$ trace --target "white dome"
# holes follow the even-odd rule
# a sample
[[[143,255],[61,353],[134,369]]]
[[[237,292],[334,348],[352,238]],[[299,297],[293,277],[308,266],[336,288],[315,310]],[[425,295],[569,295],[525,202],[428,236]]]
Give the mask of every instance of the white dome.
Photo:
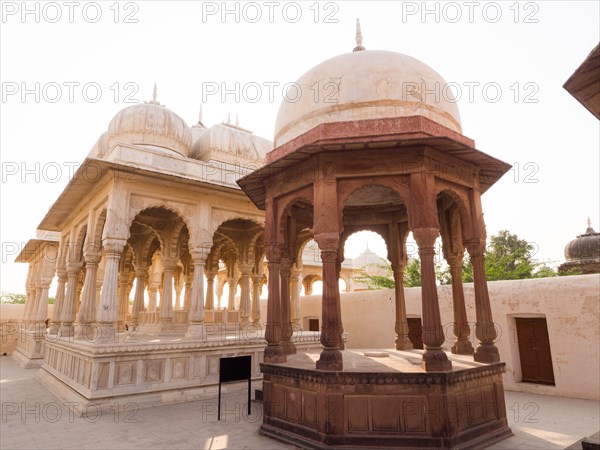
[[[182,118],[162,105],[154,101],[146,103],[133,105],[122,110],[114,116],[109,125],[107,138],[110,149],[117,143],[121,143],[163,148],[171,150],[183,156],[188,157],[190,153],[192,142],[192,134],[190,128]]]
[[[389,51],[369,50],[339,55],[316,66],[300,77],[295,87],[291,87],[278,112],[275,129],[275,147],[280,146],[320,124],[325,123],[421,115],[461,134],[460,116],[456,102],[442,77],[430,67],[418,60],[409,56]]]

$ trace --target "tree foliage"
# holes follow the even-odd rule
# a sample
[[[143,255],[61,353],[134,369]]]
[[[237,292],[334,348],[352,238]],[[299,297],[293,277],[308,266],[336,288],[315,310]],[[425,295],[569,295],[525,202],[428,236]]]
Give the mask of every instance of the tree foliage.
[[[498,234],[491,237],[485,257],[485,273],[488,281],[552,277],[558,275],[556,270],[534,259],[535,251],[535,246],[506,230],[502,230]],[[371,289],[377,289],[394,288],[394,283],[391,265],[389,263],[377,267],[385,269],[386,275],[370,275],[363,269],[354,280],[366,285]],[[410,287],[421,286],[420,260],[411,257],[407,263],[404,273],[404,287]],[[441,264],[436,261],[435,266],[436,276],[440,284],[451,284],[452,280],[449,267],[442,268]],[[469,257],[465,256],[462,269],[463,282],[473,282],[473,269]]]

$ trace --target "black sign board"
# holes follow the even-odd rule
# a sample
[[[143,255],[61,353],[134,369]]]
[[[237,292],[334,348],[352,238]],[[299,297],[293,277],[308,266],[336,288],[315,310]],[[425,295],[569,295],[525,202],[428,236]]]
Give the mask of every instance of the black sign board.
[[[248,415],[251,414],[251,356],[243,356],[224,358],[220,358],[219,386],[218,389],[218,420],[220,420],[221,402],[221,383],[224,383],[236,381],[247,380],[248,384]]]

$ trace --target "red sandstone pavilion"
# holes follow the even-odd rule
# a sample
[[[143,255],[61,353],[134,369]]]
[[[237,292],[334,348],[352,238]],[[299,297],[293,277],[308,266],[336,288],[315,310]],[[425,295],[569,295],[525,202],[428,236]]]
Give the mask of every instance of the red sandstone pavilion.
[[[463,135],[457,105],[444,88],[447,84],[434,70],[412,57],[388,51],[365,50],[358,23],[355,51],[331,58],[308,71],[296,82],[304,94],[296,103],[283,101],[277,118],[274,150],[267,154],[267,165],[237,181],[257,207],[266,212],[265,251],[268,262],[268,307],[264,363],[260,365],[264,376],[264,420],[260,433],[307,448],[374,448],[379,447],[480,448],[512,435],[507,425],[502,378],[504,363],[500,362],[484,269],[486,235],[480,196],[511,167],[475,148],[474,141]],[[338,282],[345,239],[358,230],[372,230],[384,236],[396,283],[395,298],[396,350],[344,350],[343,327]],[[323,264],[321,353],[296,351],[291,338],[289,270],[299,256],[303,243],[313,237],[318,244]],[[401,276],[407,260],[405,241],[410,231],[418,244],[422,279],[422,310],[424,351],[413,350],[409,340]],[[450,355],[441,348],[445,339],[440,316],[434,268],[434,243],[441,234],[444,254],[452,273],[455,342]],[[460,268],[466,247],[474,268],[477,349],[470,344]],[[445,95],[427,95],[442,89]]]

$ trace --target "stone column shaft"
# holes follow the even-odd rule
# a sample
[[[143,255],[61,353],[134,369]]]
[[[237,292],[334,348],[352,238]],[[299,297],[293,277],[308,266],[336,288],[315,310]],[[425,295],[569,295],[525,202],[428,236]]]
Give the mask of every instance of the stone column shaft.
[[[321,342],[324,347],[319,359],[316,364],[316,368],[320,370],[326,370],[339,371],[343,370],[343,364],[342,355],[340,350],[341,344],[341,338],[340,327],[341,319],[339,316],[339,289],[336,266],[338,257],[336,248],[335,251],[327,250],[325,251],[321,250],[323,281],[322,308],[322,313]]]
[[[160,309],[159,319],[160,331],[166,331],[172,329],[173,325],[173,300],[172,296],[173,286],[173,280],[174,266],[167,266],[166,263],[163,272],[163,282],[162,293],[159,310]]]
[[[293,332],[291,321],[291,310],[290,287],[291,265],[291,261],[285,257],[281,262],[280,269],[280,298],[281,312],[282,336],[281,345],[286,355],[292,354],[296,353],[296,349],[291,339]]]
[[[438,232],[435,228],[413,230],[413,234],[419,247],[419,255],[421,264],[423,331],[422,338],[425,345],[425,351],[422,358],[422,367],[427,371],[448,371],[452,369],[452,365],[441,347],[445,340],[441,320],[437,290],[434,260],[435,254],[434,245]]]
[[[205,258],[199,258],[192,261],[193,266],[194,266],[191,299],[191,306],[189,314],[189,325],[186,337],[191,338],[200,339],[204,338],[204,327],[203,323],[205,319],[204,290],[204,274]]]
[[[474,360],[478,362],[487,363],[497,362],[500,360],[498,350],[494,343],[497,336],[491,310],[484,265],[484,244],[470,245],[469,252],[473,269],[476,315],[476,325],[475,334],[479,342],[474,354]]]
[[[65,295],[65,289],[67,280],[66,271],[64,270],[58,270],[58,282],[53,312],[49,329],[49,334],[54,335],[58,334],[60,323],[61,311],[63,307]]]
[[[260,285],[262,276],[258,275],[254,275],[252,278],[252,319],[253,323],[258,324],[260,321],[261,316],[260,305]]]
[[[117,293],[120,255],[125,244],[125,241],[113,240],[109,240],[104,244],[105,252],[105,260],[104,277],[100,300],[96,316],[96,320],[98,323],[97,339],[101,342],[117,341],[117,331],[116,327],[117,323],[118,303]]]
[[[268,300],[267,321],[266,325],[265,338],[267,342],[267,347],[264,353],[264,361],[268,363],[278,363],[286,361],[286,356],[281,345],[282,326],[281,322],[280,289],[279,268],[280,264],[279,260],[269,260],[268,265]]]
[[[215,291],[214,282],[216,273],[211,271],[206,273],[207,279],[207,283],[206,302],[206,306],[205,306],[207,310],[214,310],[215,308],[214,302],[215,294],[214,289]]]
[[[147,277],[147,268],[143,267],[143,268],[136,269],[135,273],[136,279],[136,288],[134,296],[134,300],[132,308],[132,321],[134,322],[134,326],[137,327],[140,313],[144,310],[144,299],[145,285]]]
[[[80,263],[67,264],[67,280],[66,291],[63,306],[61,310],[61,323],[60,336],[73,336],[74,329],[73,328],[73,323],[75,319],[75,308],[76,294],[79,272],[82,266]]]
[[[299,278],[300,274],[299,270],[293,270],[291,274],[290,281],[290,290],[291,312],[291,321],[293,325],[294,329],[301,329],[301,319],[300,296],[300,287]]]
[[[241,277],[240,308],[240,313],[241,323],[245,324],[249,322],[249,318],[251,314],[251,290],[250,286],[252,265],[247,265],[245,264],[240,266],[241,273]]]

